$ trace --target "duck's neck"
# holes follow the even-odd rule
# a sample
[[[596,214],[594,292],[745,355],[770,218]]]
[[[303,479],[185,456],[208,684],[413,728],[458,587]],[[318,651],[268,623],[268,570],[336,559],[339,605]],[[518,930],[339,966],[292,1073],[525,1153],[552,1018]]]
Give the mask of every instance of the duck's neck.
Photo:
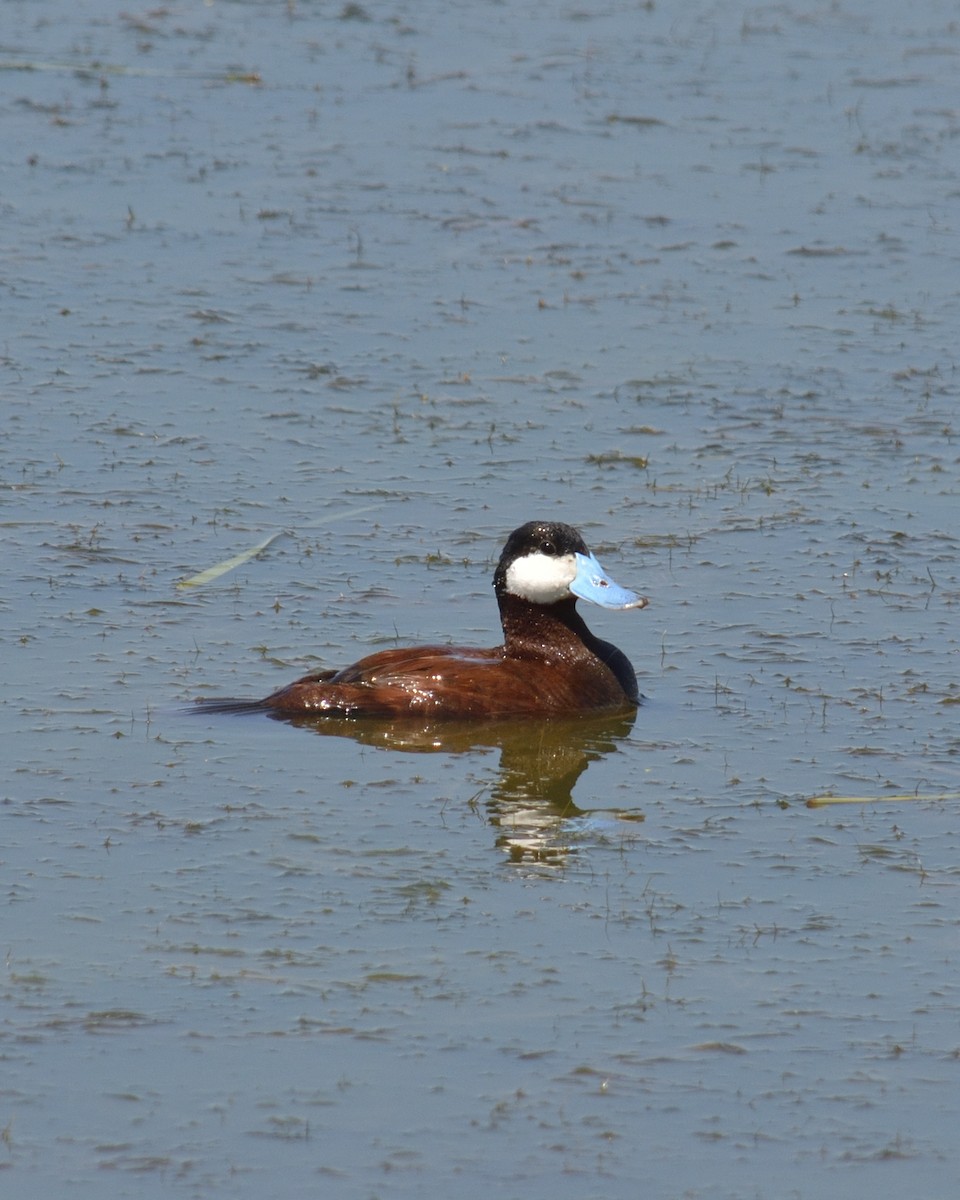
[[[534,604],[504,592],[498,598],[506,648],[508,652],[524,651],[541,653],[545,658],[565,657],[573,644],[578,643],[592,649],[592,644],[596,641],[577,611],[574,600],[565,600],[549,605]]]
[[[607,669],[613,673],[628,700],[636,704],[639,694],[635,672],[627,657],[616,647],[594,636],[578,613],[573,598],[548,605],[536,605],[503,592],[498,598],[504,634],[504,650],[508,656],[519,658],[537,658],[554,663],[579,663],[581,668],[589,669],[587,663],[594,661],[598,670]]]

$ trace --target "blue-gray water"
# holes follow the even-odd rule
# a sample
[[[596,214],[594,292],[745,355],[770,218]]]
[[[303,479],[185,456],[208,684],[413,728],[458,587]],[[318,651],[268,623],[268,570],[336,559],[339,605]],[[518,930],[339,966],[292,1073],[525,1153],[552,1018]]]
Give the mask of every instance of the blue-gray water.
[[[960,25],[939,2],[750,7],[714,4],[182,3],[140,10],[81,0],[4,0],[0,41],[2,341],[0,345],[3,707],[0,1189],[9,1197],[628,1197],[953,1197],[960,1166],[958,642],[957,387]],[[651,595],[646,612],[584,615],[631,656],[647,699],[632,727],[320,735],[269,720],[182,715],[195,695],[261,695],[314,665],[340,665],[394,642],[499,640],[490,576],[506,532],[542,514],[577,523],[616,579]],[[176,583],[283,531],[264,553],[203,588]],[[807,808],[821,792],[875,801]]]

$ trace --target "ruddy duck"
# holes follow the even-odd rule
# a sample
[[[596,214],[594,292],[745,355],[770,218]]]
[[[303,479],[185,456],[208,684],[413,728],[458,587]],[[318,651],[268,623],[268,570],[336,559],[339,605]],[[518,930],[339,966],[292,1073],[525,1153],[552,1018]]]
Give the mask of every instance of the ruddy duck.
[[[445,646],[423,646],[379,652],[343,669],[315,671],[258,701],[200,701],[202,711],[264,711],[281,717],[320,718],[417,718],[469,720],[532,716],[567,716],[632,709],[640,702],[635,671],[621,650],[593,636],[576,610],[577,598],[611,609],[643,608],[648,600],[616,584],[606,574],[575,528],[556,522],[533,521],[515,530],[506,542],[493,578],[504,635],[504,644],[490,650]]]

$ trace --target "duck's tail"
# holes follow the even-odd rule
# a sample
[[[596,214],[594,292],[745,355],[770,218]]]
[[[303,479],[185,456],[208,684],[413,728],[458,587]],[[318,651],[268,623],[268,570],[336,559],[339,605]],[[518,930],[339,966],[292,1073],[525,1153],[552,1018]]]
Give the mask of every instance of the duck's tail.
[[[186,707],[185,711],[194,715],[221,714],[242,714],[263,713],[271,711],[271,707],[262,700],[246,700],[234,698],[213,698],[199,698]]]

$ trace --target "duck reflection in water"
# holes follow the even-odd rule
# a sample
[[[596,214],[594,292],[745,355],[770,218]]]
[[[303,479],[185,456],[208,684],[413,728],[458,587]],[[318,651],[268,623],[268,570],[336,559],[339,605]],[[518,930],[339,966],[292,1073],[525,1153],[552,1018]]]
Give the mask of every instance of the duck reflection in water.
[[[600,802],[595,810],[575,804],[572,792],[589,765],[616,751],[634,727],[636,709],[616,714],[560,719],[529,719],[524,721],[419,723],[407,719],[388,721],[272,716],[321,735],[347,737],[364,745],[408,753],[469,753],[500,752],[499,773],[475,798],[475,804],[483,806],[488,822],[497,830],[496,845],[517,865],[561,866],[569,854],[576,852],[576,842],[595,819],[605,829],[609,822],[643,820],[642,814],[632,809],[621,813]]]

